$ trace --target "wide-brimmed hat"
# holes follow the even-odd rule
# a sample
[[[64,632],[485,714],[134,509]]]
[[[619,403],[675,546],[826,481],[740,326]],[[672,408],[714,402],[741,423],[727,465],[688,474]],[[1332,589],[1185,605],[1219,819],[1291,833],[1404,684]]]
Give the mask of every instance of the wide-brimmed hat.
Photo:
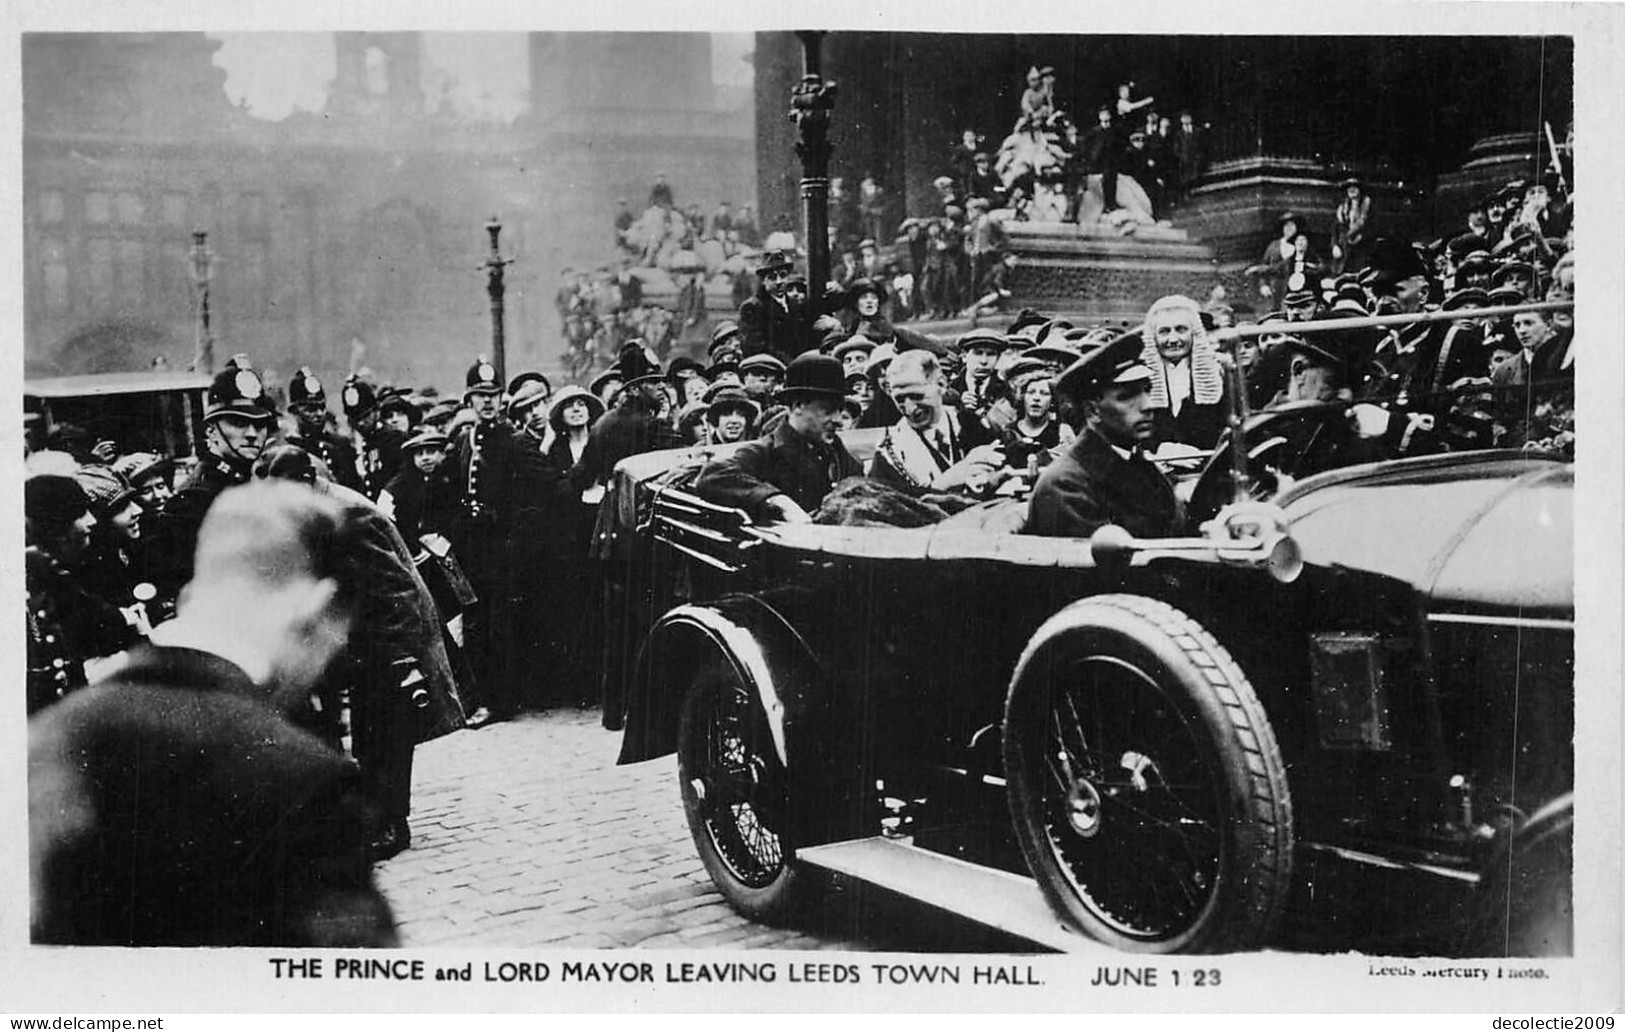
[[[1519,260],[1511,260],[1502,262],[1492,275],[1492,286],[1500,286],[1517,273],[1521,273],[1527,278],[1533,281],[1535,277],[1535,268],[1531,263]]]
[[[1455,290],[1446,296],[1440,308],[1445,311],[1455,311],[1470,308],[1487,307],[1490,301],[1489,293],[1482,288],[1474,286]]]
[[[549,415],[549,422],[556,433],[564,433],[562,418],[564,409],[573,401],[581,401],[587,405],[589,411],[588,426],[594,423],[604,414],[605,408],[603,401],[590,391],[577,385],[568,385],[560,390],[555,397]]]
[[[884,286],[872,278],[863,277],[853,281],[845,292],[848,303],[855,304],[858,298],[866,294],[871,294],[883,302],[888,298],[888,294]]]
[[[1489,304],[1493,306],[1514,305],[1523,303],[1527,299],[1523,291],[1510,284],[1503,284],[1492,289],[1487,294]]]
[[[898,351],[895,345],[889,342],[877,346],[870,354],[866,367],[866,373],[871,376],[875,376],[895,359]]]
[[[786,368],[784,383],[776,393],[777,398],[788,403],[804,397],[828,397],[837,401],[844,399],[846,392],[845,378],[841,363],[832,357],[815,352],[806,352],[793,359]]]
[[[1060,363],[1063,369],[1085,356],[1076,347],[1054,340],[1027,348],[1021,353],[1023,358],[1031,358],[1052,363]]]
[[[1319,301],[1316,292],[1306,286],[1287,292],[1282,299],[1283,306],[1292,306],[1313,303]]]
[[[589,382],[588,390],[595,395],[599,394],[602,388],[611,380],[619,381],[624,386],[626,378],[623,372],[617,366],[611,366]]]
[[[705,408],[707,419],[712,421],[724,411],[735,410],[745,413],[748,421],[753,423],[760,417],[761,408],[742,388],[728,386],[720,389],[713,394],[709,394]]]

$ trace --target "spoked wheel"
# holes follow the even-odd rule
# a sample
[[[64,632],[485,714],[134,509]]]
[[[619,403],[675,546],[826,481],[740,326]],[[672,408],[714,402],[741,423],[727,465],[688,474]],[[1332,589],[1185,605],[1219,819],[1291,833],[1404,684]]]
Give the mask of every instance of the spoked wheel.
[[[686,816],[703,865],[730,905],[752,919],[774,922],[787,920],[800,903],[806,880],[796,868],[788,835],[788,780],[756,701],[726,663],[704,669],[693,682],[685,700],[679,731],[678,766]]]
[[[1030,866],[1056,912],[1084,933],[1118,948],[1152,952],[1211,952],[1255,947],[1268,939],[1290,887],[1292,820],[1285,770],[1263,710],[1246,678],[1225,650],[1188,615],[1155,600],[1117,594],[1083,601],[1058,616],[1055,632],[1042,631],[1024,659],[1006,704],[1005,761],[1015,827]]]

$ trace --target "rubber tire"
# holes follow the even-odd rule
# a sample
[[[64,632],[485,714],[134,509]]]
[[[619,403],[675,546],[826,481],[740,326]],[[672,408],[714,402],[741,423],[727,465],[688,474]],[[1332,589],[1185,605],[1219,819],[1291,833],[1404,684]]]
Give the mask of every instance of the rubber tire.
[[[727,835],[728,829],[714,830],[705,804],[692,785],[718,711],[712,700],[719,691],[736,691],[750,695],[729,663],[720,659],[696,671],[684,698],[678,733],[678,777],[687,820],[699,856],[712,881],[732,908],[755,921],[771,924],[791,924],[809,903],[814,879],[795,862],[793,845],[786,829],[790,822],[783,818],[776,832],[782,857],[777,872],[765,883],[753,884],[741,875],[724,855],[716,834]],[[771,793],[784,789],[788,775],[774,752],[765,719],[754,697],[743,705],[744,726],[739,737],[759,775],[758,784],[766,784]]]
[[[1271,940],[1291,887],[1294,840],[1291,799],[1285,767],[1266,714],[1247,678],[1224,648],[1190,616],[1163,602],[1134,595],[1105,595],[1078,602],[1064,612],[1067,628],[1029,643],[1020,668],[1024,675],[1009,689],[1005,710],[1004,761],[1014,828],[1030,868],[1055,912],[1069,925],[1106,944],[1128,951],[1159,953],[1209,953],[1256,949]],[[1044,762],[1042,747],[1048,736],[1051,697],[1049,674],[1081,658],[1100,655],[1125,660],[1152,678],[1177,712],[1188,734],[1205,752],[1201,768],[1214,779],[1213,797],[1221,808],[1218,868],[1206,901],[1186,926],[1161,934],[1129,934],[1098,913],[1073,889],[1050,840],[1044,802],[1037,789],[1033,761]]]

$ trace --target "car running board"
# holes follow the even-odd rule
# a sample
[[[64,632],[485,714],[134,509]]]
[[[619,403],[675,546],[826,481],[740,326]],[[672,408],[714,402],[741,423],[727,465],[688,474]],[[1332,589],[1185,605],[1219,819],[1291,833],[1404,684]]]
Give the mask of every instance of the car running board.
[[[797,860],[809,866],[844,875],[927,904],[1007,934],[1062,953],[1097,950],[1108,954],[1109,948],[1065,927],[1049,907],[1033,878],[978,865],[920,848],[896,839],[877,836],[797,849]]]

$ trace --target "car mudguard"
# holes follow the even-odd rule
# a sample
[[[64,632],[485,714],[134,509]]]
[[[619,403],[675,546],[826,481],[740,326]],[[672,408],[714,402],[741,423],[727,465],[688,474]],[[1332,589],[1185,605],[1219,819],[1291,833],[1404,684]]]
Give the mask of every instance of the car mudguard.
[[[772,738],[778,758],[789,769],[794,751],[789,725],[818,676],[817,663],[805,642],[781,613],[756,595],[734,595],[701,604],[685,604],[669,611],[654,623],[639,651],[633,674],[634,688],[619,762],[625,764],[656,758],[675,751],[683,697],[693,675],[712,657],[723,656],[760,701],[760,713]]]

